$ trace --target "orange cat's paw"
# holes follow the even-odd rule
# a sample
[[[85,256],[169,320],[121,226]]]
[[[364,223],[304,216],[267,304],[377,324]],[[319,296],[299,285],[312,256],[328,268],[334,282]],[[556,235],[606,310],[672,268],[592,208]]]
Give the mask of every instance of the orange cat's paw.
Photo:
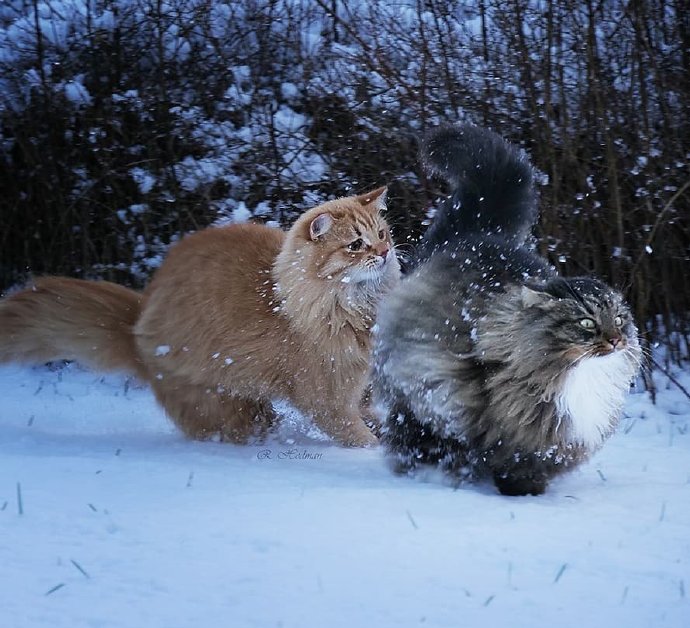
[[[350,435],[344,440],[343,444],[349,447],[373,448],[379,445],[379,440],[364,424],[361,429]]]

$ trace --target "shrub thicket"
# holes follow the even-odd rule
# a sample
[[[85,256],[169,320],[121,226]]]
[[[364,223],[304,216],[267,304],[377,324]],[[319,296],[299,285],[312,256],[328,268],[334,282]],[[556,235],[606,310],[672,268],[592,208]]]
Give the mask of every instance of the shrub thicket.
[[[539,247],[565,273],[595,273],[625,290],[649,336],[669,342],[676,356],[687,354],[690,304],[690,168],[690,15],[681,0],[557,2],[553,0],[480,0],[467,6],[438,0],[402,0],[396,3],[333,0],[8,0],[0,10],[0,286],[10,286],[32,272],[108,278],[140,287],[171,242],[184,233],[215,222],[251,217],[288,224],[304,208],[330,197],[391,182],[391,213],[399,241],[412,240],[422,231],[426,211],[443,189],[425,177],[417,161],[417,137],[441,121],[468,120],[492,127],[527,150],[543,175]]]

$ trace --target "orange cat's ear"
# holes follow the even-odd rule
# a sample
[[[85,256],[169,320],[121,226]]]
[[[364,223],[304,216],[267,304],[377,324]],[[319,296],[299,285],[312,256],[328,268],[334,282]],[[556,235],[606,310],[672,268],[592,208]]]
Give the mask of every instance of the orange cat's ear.
[[[370,192],[357,196],[356,199],[361,205],[365,206],[373,203],[375,209],[382,211],[386,209],[387,192],[388,190],[387,186],[383,186]]]
[[[323,213],[314,218],[310,224],[309,230],[311,239],[315,240],[329,231],[333,224],[333,217],[328,213]]]

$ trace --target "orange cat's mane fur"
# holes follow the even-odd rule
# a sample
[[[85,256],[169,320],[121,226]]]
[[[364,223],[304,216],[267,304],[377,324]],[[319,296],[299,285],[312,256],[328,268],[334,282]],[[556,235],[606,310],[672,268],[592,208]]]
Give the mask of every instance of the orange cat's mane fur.
[[[383,188],[369,194],[331,201],[304,213],[288,232],[252,224],[202,230],[175,244],[143,295],[110,283],[61,278],[38,278],[33,286],[0,301],[0,361],[42,362],[61,358],[74,359],[98,369],[129,371],[150,383],[157,398],[177,425],[192,438],[206,438],[219,432],[223,438],[239,443],[267,433],[276,419],[271,401],[280,398],[289,400],[336,440],[350,446],[370,445],[377,441],[361,419],[360,403],[366,386],[370,349],[370,332],[379,299],[398,281],[399,269],[385,221],[380,214],[386,194]]]

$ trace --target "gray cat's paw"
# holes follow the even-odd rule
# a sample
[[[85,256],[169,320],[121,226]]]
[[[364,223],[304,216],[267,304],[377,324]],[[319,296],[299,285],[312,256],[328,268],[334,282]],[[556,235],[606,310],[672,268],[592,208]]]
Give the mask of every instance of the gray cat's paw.
[[[547,487],[548,481],[546,477],[540,475],[534,476],[528,476],[512,475],[509,473],[494,473],[494,482],[501,494],[508,496],[540,495],[544,493]]]

